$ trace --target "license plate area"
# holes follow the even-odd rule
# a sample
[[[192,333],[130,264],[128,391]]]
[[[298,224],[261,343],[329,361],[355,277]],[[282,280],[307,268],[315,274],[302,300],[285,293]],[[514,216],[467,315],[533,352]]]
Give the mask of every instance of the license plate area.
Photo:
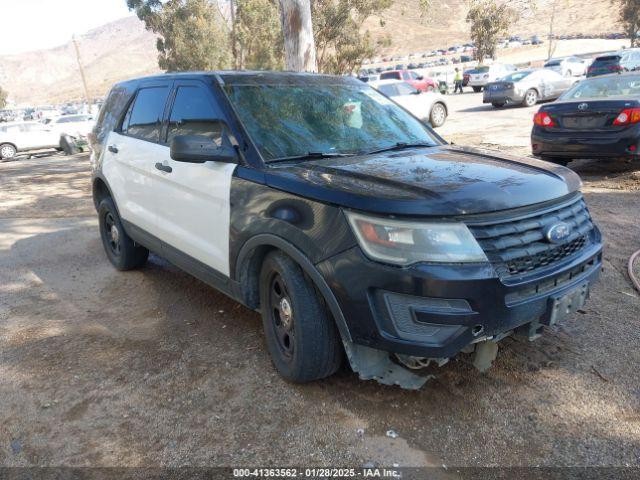
[[[550,306],[550,312],[548,316],[548,322],[543,322],[550,326],[558,324],[563,322],[571,315],[583,307],[589,294],[589,283],[586,282],[571,290],[560,295],[554,295],[549,298]]]

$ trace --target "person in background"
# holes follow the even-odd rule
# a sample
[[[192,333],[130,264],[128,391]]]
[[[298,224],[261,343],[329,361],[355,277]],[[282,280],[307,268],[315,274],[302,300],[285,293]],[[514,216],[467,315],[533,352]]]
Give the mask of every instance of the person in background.
[[[454,94],[458,92],[463,93],[463,75],[461,70],[457,67],[455,67],[454,84]]]

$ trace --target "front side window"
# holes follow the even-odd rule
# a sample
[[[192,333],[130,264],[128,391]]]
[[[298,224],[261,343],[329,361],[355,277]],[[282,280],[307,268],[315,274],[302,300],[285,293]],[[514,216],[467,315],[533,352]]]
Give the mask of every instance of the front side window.
[[[158,142],[160,137],[161,123],[164,110],[169,91],[169,87],[150,87],[140,89],[124,120],[122,131],[123,133],[134,137],[153,142]]]
[[[296,84],[227,84],[226,91],[240,119],[265,160],[269,161],[308,154],[314,152],[345,154],[363,153],[404,143],[439,144],[427,127],[382,94],[365,84],[340,83],[314,85]]]
[[[225,124],[220,120],[221,116],[219,112],[214,108],[206,93],[202,88],[193,86],[180,86],[177,90],[173,108],[170,115],[167,137],[167,142],[170,143],[173,138],[178,135],[196,135],[205,136],[211,139],[220,146]]]

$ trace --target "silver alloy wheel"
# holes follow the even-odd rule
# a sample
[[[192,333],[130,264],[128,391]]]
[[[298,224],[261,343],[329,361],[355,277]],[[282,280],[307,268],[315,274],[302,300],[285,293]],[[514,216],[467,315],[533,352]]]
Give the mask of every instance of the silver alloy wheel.
[[[7,144],[0,146],[0,158],[4,159],[13,158],[16,154],[16,148],[11,145]]]
[[[433,107],[430,116],[430,120],[433,127],[438,127],[442,126],[445,122],[446,118],[446,111],[443,105],[437,102]]]
[[[534,90],[530,90],[526,92],[525,97],[525,102],[526,106],[532,106],[536,104],[537,100],[537,95],[535,91]]]

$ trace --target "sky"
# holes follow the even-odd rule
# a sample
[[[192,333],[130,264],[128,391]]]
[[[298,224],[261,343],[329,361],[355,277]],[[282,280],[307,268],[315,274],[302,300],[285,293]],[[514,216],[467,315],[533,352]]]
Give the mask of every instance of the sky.
[[[56,47],[69,41],[73,34],[80,34],[109,22],[133,14],[127,9],[125,0],[0,0],[0,16],[2,20],[2,26],[0,30],[0,54],[11,54]]]

